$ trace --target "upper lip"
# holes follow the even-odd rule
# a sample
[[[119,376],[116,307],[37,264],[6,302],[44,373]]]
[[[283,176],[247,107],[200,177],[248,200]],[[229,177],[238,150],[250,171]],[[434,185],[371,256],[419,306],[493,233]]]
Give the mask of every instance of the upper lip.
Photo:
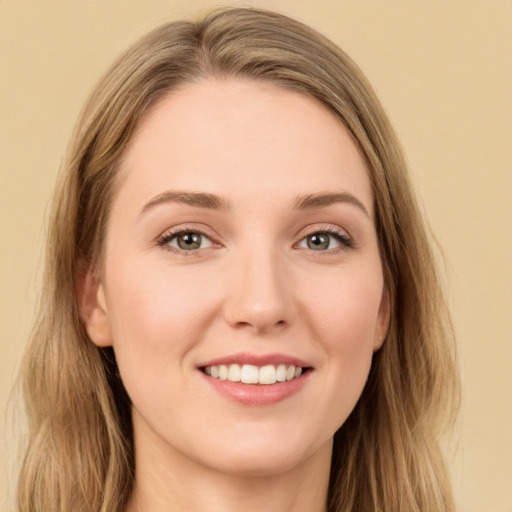
[[[282,364],[305,368],[306,367],[311,367],[311,365],[299,358],[285,354],[278,353],[262,354],[237,353],[212,359],[200,364],[198,367],[203,368],[209,366],[237,364],[248,364],[256,366],[274,365],[278,365]]]

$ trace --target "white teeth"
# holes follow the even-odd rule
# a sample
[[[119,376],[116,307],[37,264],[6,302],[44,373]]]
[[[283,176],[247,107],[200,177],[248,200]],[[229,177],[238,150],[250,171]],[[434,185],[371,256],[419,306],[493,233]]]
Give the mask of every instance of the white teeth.
[[[233,365],[229,365],[229,368],[227,380],[234,382],[240,382],[241,378],[241,369],[239,365],[237,364],[231,364]]]
[[[276,381],[276,368],[272,365],[267,365],[259,369],[259,383],[262,384],[274,384]]]
[[[228,374],[228,369],[226,365],[220,365],[219,368],[219,378],[222,380],[227,380]]]
[[[302,368],[291,365],[287,366],[283,364],[277,366],[271,365],[266,365],[262,367],[245,364],[243,365],[235,364],[229,365],[218,365],[208,366],[204,368],[204,372],[214,378],[236,382],[241,382],[247,384],[255,384],[270,385],[278,382],[282,382],[298,378],[302,373]]]
[[[241,371],[241,382],[248,384],[257,384],[259,379],[258,367],[253,365],[243,365]]]
[[[283,364],[282,364],[278,366],[276,370],[276,380],[280,382],[282,382],[286,380],[286,366]]]

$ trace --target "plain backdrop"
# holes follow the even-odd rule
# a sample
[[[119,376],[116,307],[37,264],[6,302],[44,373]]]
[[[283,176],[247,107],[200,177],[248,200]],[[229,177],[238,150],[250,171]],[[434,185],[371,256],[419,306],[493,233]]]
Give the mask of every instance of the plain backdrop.
[[[463,386],[463,413],[455,441],[459,450],[450,458],[457,501],[462,512],[512,512],[512,171],[512,0],[403,1],[255,0],[251,5],[273,8],[306,22],[333,39],[355,59],[373,84],[399,134],[430,223],[446,254],[449,286],[458,338]],[[167,20],[199,15],[219,5],[246,5],[239,2],[220,3],[185,0],[52,0],[0,0],[0,229],[1,314],[0,401],[2,417],[31,324],[42,265],[42,252],[48,204],[58,168],[76,117],[90,89],[117,54],[145,32]],[[18,454],[13,447],[21,425],[9,421],[1,423],[0,496],[7,498],[12,490]]]

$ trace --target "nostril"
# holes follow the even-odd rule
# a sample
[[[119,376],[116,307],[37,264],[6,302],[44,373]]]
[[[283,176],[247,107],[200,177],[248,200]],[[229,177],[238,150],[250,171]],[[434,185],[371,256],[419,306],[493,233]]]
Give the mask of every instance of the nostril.
[[[254,329],[255,331],[263,333],[263,332],[270,331],[276,328],[282,329],[288,325],[288,320],[280,320],[274,321],[271,317],[256,316],[249,321],[243,320],[234,322],[231,324],[233,328],[238,329]]]
[[[224,303],[224,317],[230,325],[239,329],[243,327],[250,327],[257,331],[262,332],[276,327],[281,328],[289,324],[294,312],[289,286],[283,282],[283,275],[273,275],[278,271],[270,269],[274,262],[262,262],[258,260],[258,273],[253,269],[247,268],[245,272],[237,273],[237,278],[228,289],[228,294]]]

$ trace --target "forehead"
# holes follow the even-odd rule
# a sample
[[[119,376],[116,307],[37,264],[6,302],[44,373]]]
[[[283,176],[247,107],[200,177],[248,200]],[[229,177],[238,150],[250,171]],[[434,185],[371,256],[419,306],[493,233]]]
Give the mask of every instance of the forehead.
[[[340,121],[324,106],[307,95],[268,83],[241,79],[212,79],[186,85],[170,93],[156,104],[139,126],[125,153],[121,167],[120,191],[147,198],[170,189],[204,191],[224,195],[232,195],[233,199],[256,198],[273,200],[278,192],[294,196],[321,191],[345,191],[355,194],[370,212],[374,211],[372,197],[366,166],[351,137]]]

